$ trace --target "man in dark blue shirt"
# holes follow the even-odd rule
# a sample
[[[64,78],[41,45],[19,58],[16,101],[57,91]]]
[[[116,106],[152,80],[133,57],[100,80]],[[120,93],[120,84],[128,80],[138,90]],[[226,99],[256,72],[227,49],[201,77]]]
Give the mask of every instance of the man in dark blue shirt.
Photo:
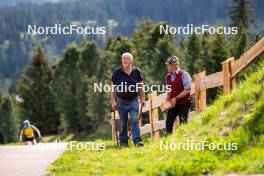
[[[129,112],[130,117],[132,136],[135,145],[139,147],[144,145],[141,141],[139,125],[138,116],[139,110],[138,97],[139,92],[141,95],[141,105],[144,106],[145,104],[145,96],[143,79],[143,75],[138,68],[132,66],[133,60],[133,56],[129,53],[124,53],[122,56],[122,67],[116,69],[112,76],[112,88],[111,95],[112,107],[115,111],[117,108],[120,117],[119,132],[120,147],[124,147],[128,146],[127,124],[128,116]]]

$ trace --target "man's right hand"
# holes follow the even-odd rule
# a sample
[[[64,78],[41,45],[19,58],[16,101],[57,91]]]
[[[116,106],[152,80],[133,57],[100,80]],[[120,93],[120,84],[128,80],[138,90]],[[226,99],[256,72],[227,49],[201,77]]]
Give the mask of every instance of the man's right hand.
[[[117,109],[117,105],[115,101],[112,101],[112,107],[115,111]]]

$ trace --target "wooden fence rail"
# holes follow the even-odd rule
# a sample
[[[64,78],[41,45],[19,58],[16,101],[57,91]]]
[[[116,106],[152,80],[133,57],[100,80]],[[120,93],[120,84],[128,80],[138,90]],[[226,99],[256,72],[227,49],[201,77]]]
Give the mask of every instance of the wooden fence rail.
[[[194,95],[195,99],[195,111],[200,112],[206,108],[206,90],[217,87],[223,86],[223,94],[226,95],[230,93],[230,91],[236,87],[236,78],[240,72],[246,68],[253,61],[260,55],[264,52],[264,38],[260,40],[237,60],[233,57],[229,58],[225,61],[221,63],[222,67],[222,71],[211,74],[206,76],[206,72],[201,72],[195,75],[195,80],[191,86],[191,95]],[[159,130],[164,129],[165,127],[165,120],[159,120],[158,109],[164,101],[167,93],[165,93],[158,95],[155,92],[150,94],[146,102],[146,106],[142,108],[142,113],[149,112],[149,116],[150,124],[146,124],[140,127],[140,131],[142,136],[150,132],[152,140],[159,139]],[[115,123],[113,123],[113,112],[112,114],[112,118],[109,122],[111,123],[112,127],[112,132],[113,140],[115,140]],[[118,113],[115,113],[116,117],[115,117],[118,122],[119,120]],[[142,124],[142,121],[139,123]]]

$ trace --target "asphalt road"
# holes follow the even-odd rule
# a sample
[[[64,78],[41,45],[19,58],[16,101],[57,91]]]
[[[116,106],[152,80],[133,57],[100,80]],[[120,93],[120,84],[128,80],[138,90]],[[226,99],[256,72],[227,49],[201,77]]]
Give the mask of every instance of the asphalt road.
[[[27,146],[0,146],[0,176],[42,176],[48,173],[47,169],[49,165],[59,157],[65,149],[68,143],[47,143],[43,144],[39,144],[35,146],[31,147]]]

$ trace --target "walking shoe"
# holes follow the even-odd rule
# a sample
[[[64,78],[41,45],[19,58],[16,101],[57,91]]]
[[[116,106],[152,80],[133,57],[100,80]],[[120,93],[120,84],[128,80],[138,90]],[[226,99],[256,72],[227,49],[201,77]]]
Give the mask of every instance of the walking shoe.
[[[120,144],[119,147],[122,148],[127,148],[128,146],[128,144]]]
[[[137,147],[143,147],[144,146],[143,142],[139,142],[134,145]]]

